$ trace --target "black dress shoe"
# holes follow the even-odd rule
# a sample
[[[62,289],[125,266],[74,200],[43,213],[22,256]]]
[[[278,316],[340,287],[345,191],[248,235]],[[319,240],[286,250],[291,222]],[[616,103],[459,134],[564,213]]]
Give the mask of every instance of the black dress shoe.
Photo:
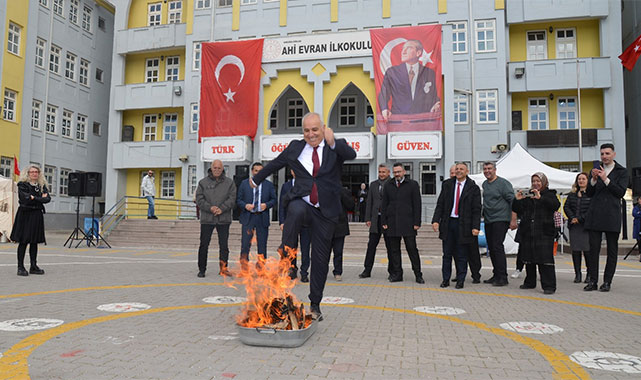
[[[197,277],[202,278],[206,277],[205,276],[205,271],[202,271],[202,270],[198,272]]]
[[[593,282],[589,282],[584,288],[583,290],[586,291],[593,291],[598,289],[597,284]]]
[[[401,277],[394,277],[390,276],[388,279],[390,280],[388,281],[392,283],[397,282],[402,282],[403,280],[403,278]]]
[[[456,289],[460,289],[464,288],[464,281],[457,281],[456,285],[455,286]]]
[[[31,266],[29,272],[31,274],[42,275],[46,272],[45,271],[41,269],[37,266]]]
[[[20,276],[28,276],[29,274],[25,268],[18,268],[17,271],[17,275]]]
[[[483,281],[483,283],[488,284],[492,284],[496,281],[495,280],[494,276],[488,279]]]
[[[475,284],[479,284],[481,282],[480,278],[473,278],[472,283]]]
[[[537,286],[531,286],[523,284],[518,287],[521,289],[533,289]]]
[[[599,291],[604,292],[609,292],[611,287],[611,284],[609,282],[605,282],[600,286]]]
[[[581,283],[582,279],[582,277],[580,273],[578,274],[576,274],[573,282],[576,283]]]
[[[422,276],[423,275],[418,275],[420,276],[416,276],[416,283],[420,284],[424,284],[425,282]]]
[[[367,278],[371,277],[371,272],[365,271],[364,271],[357,276],[360,278]]]
[[[506,280],[498,280],[492,283],[493,284],[491,285],[499,287],[506,286],[510,283]]]
[[[314,320],[321,321],[323,320],[323,316],[320,310],[319,304],[313,303],[311,303],[310,308],[311,313],[313,321]]]
[[[450,283],[450,281],[448,280],[443,280],[441,284],[440,285],[441,288],[449,287]]]
[[[544,292],[544,294],[549,295],[554,294],[555,292],[555,290],[549,289],[545,289]]]
[[[297,277],[297,270],[293,267],[288,270],[288,274],[291,280],[298,278]]]
[[[306,275],[302,275],[301,273],[301,282],[304,283],[309,283],[309,277]]]
[[[583,282],[587,284],[589,283],[589,278],[586,274],[585,280]]]

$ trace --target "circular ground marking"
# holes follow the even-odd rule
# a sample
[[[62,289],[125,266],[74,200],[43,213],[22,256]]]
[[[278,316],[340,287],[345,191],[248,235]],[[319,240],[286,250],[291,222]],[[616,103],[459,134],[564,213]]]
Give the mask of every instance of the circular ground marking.
[[[564,330],[560,327],[555,325],[550,324],[546,324],[538,322],[509,322],[500,324],[500,327],[506,330],[520,333],[537,334],[552,334],[561,332]]]
[[[466,313],[466,311],[462,309],[458,308],[441,306],[420,306],[414,308],[415,311],[427,313],[431,314],[448,315],[457,315]]]
[[[64,321],[55,319],[33,318],[28,318],[24,319],[17,319],[0,322],[0,330],[5,331],[24,331],[41,330],[56,327],[64,323]]]
[[[227,335],[212,335],[207,337],[212,340],[234,340],[239,338],[237,336]]]
[[[202,300],[206,303],[215,304],[230,304],[243,303],[247,301],[248,300],[244,297],[226,296],[216,296],[212,297],[207,297]]]
[[[570,359],[578,364],[588,368],[595,369],[618,372],[632,373],[636,374],[641,373],[641,358],[629,355],[619,353],[596,351],[579,351],[570,355]]]
[[[349,304],[354,303],[354,300],[349,298],[331,296],[327,296],[322,298],[321,303],[330,304]]]
[[[97,307],[98,310],[109,312],[134,312],[148,309],[152,306],[145,304],[141,303],[137,303],[120,303],[104,304]]]

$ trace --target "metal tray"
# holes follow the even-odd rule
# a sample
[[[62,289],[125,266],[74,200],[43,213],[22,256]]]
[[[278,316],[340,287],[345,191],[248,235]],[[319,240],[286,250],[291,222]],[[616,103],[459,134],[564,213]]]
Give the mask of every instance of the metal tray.
[[[241,342],[247,345],[256,346],[291,348],[298,347],[304,344],[309,337],[316,331],[318,322],[314,319],[311,324],[306,328],[301,330],[284,330],[269,328],[250,328],[238,326],[239,338]]]

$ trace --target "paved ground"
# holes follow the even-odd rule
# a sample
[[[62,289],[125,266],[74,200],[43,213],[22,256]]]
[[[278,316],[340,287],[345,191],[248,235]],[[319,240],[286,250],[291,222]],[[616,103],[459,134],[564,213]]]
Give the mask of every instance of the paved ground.
[[[61,248],[65,235],[49,235],[50,245],[42,248],[39,261],[46,274],[42,276],[16,277],[15,244],[0,244],[0,356],[0,379],[327,379],[641,379],[641,305],[640,301],[641,267],[637,255],[620,262],[611,293],[582,292],[583,284],[574,284],[569,255],[557,256],[558,292],[548,297],[539,290],[519,290],[522,278],[500,288],[467,282],[462,290],[440,288],[440,253],[421,251],[426,285],[415,284],[408,266],[404,282],[391,284],[386,280],[385,262],[379,257],[372,279],[358,279],[363,259],[362,252],[346,252],[343,281],[328,280],[325,294],[330,302],[354,302],[320,305],[326,318],[302,347],[290,349],[246,346],[239,341],[233,317],[240,308],[230,296],[244,297],[243,289],[228,288],[212,269],[204,280],[196,277],[196,253],[166,250]],[[307,284],[296,285],[295,294],[307,301]],[[483,258],[483,277],[491,275],[490,260]],[[114,312],[99,305],[118,304]],[[223,304],[210,303],[213,297]],[[513,269],[514,258],[508,264]]]

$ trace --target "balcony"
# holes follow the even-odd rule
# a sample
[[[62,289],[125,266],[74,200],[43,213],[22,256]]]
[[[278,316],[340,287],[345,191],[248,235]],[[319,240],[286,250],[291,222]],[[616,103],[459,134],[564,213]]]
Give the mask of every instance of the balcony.
[[[508,63],[508,84],[509,92],[521,92],[577,89],[577,59],[571,59],[536,60]],[[593,88],[607,88],[611,87],[610,57],[595,57],[593,58],[579,58],[580,87],[584,89]]]
[[[182,94],[184,90],[184,81],[167,81],[165,82],[158,82],[142,83],[122,85],[115,86],[115,110],[120,111],[132,109],[161,108],[170,107],[183,107],[183,99]]]
[[[538,159],[544,162],[571,162],[578,161],[578,130],[558,130],[530,131],[527,130],[523,131],[509,131],[509,146],[519,143],[531,154]],[[582,129],[583,153],[584,161],[599,159],[600,154],[599,149],[600,145],[604,143],[613,141],[613,136],[612,129],[606,128],[601,128],[597,129]]]
[[[186,24],[165,24],[154,26],[122,30],[116,32],[116,37],[117,41],[116,45],[118,49],[117,53],[123,55],[129,53],[138,53],[166,49],[174,49],[177,47],[184,47],[186,43]]]
[[[543,1],[521,0],[507,0],[506,7],[506,20],[508,24],[542,21],[550,21],[559,19],[578,18],[603,18],[609,15],[608,5],[609,1],[599,0],[551,0]]]
[[[190,140],[156,141],[122,142],[113,143],[113,168],[118,169],[160,167],[176,168],[185,165],[179,158],[186,154],[193,163],[198,157],[192,152],[197,152],[196,140],[192,139]],[[189,157],[189,152],[193,153]]]

